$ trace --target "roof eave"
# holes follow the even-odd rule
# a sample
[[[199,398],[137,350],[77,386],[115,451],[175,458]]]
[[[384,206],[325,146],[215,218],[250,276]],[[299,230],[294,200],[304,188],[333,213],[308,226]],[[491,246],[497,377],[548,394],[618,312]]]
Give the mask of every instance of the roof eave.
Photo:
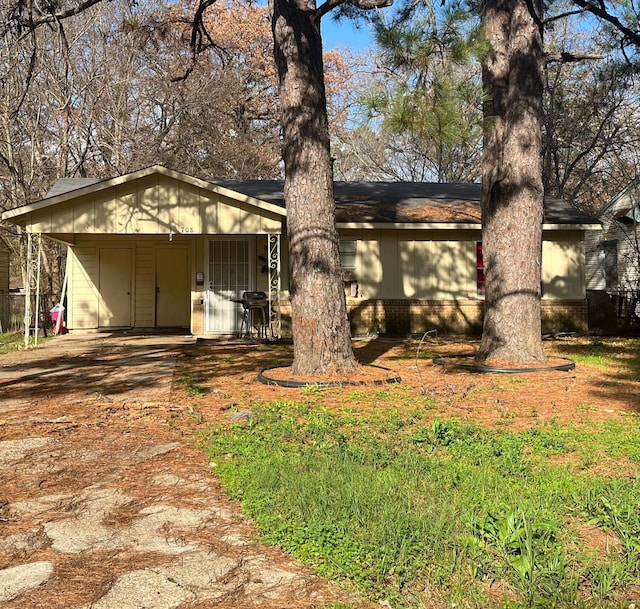
[[[338,221],[335,225],[339,228],[348,229],[414,229],[423,230],[428,229],[432,230],[445,229],[473,229],[477,230],[481,228],[480,222],[475,223],[461,222],[342,222]]]
[[[286,210],[281,207],[211,183],[165,167],[160,165],[155,165],[148,168],[113,178],[107,179],[48,198],[42,199],[33,203],[6,211],[2,215],[2,219],[10,221],[14,224],[19,224],[18,218],[23,217],[30,213],[52,206],[69,201],[75,198],[144,178],[156,174],[163,175],[221,195],[237,201],[249,204],[282,217],[286,217]]]
[[[623,189],[607,202],[604,205],[596,215],[599,217],[615,206],[620,200],[635,188],[640,185],[640,176],[637,176],[629,182]]]
[[[481,229],[481,223],[459,222],[339,222],[336,223],[338,229],[395,229],[436,230],[448,230],[452,229],[471,230],[476,230]],[[541,226],[543,230],[597,230],[601,228],[600,223],[586,224],[560,223],[545,223]]]
[[[601,227],[601,223],[543,223],[542,227],[544,231],[545,230],[599,230]]]

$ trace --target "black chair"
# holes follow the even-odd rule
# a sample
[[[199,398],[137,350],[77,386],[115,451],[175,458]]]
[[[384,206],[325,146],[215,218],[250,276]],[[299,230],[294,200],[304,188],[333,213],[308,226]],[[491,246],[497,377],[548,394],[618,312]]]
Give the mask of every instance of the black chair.
[[[256,330],[258,338],[267,338],[268,318],[267,314],[268,306],[267,293],[259,291],[245,291],[242,295],[242,299],[243,315],[241,323],[240,332],[240,337],[253,337],[253,331]]]

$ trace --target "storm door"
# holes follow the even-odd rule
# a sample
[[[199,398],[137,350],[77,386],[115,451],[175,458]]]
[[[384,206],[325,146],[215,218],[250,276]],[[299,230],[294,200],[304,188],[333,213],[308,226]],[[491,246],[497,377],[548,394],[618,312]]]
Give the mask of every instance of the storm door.
[[[224,334],[236,333],[239,329],[241,318],[241,307],[231,299],[241,298],[243,292],[251,289],[250,275],[251,271],[250,257],[251,245],[249,240],[216,239],[209,241],[208,252],[208,286],[206,298],[206,327],[208,332]]]

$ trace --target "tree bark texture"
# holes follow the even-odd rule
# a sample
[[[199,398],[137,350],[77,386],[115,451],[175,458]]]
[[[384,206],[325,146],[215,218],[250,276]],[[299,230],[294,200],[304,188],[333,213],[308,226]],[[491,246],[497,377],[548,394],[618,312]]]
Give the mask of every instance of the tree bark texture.
[[[541,249],[543,210],[543,195],[541,151],[543,78],[544,63],[541,22],[542,8],[540,0],[484,0],[480,9],[491,48],[483,65],[483,83],[488,100],[484,108],[484,138],[482,184],[483,250],[486,283],[484,328],[478,358],[482,362],[520,364],[545,360],[541,334],[540,304],[541,294]]]
[[[301,0],[270,0],[275,58],[279,76],[281,119],[285,173],[284,193],[287,209],[287,231],[289,244],[290,288],[294,350],[293,375],[309,377],[334,372],[344,373],[353,370],[356,366],[347,314],[339,250],[339,242],[335,221],[335,207],[320,29],[320,19],[315,13],[315,2]]]

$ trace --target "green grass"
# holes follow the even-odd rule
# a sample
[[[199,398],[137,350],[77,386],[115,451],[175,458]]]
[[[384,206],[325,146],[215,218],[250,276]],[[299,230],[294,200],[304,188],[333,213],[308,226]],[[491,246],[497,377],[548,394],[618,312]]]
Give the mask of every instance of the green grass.
[[[20,332],[8,332],[0,334],[0,354],[10,353],[18,350],[24,346],[24,333]]]
[[[322,395],[312,395],[316,401],[251,405],[256,416],[249,425],[221,427],[204,439],[213,465],[231,496],[239,500],[267,542],[278,545],[315,568],[320,574],[353,585],[372,599],[389,602],[393,607],[421,607],[439,598],[440,606],[475,607],[627,607],[633,600],[630,586],[640,578],[640,489],[634,473],[640,466],[640,421],[634,418],[621,422],[563,427],[552,424],[518,432],[482,428],[451,419],[427,419],[431,409],[394,410],[366,416],[347,411],[333,413],[321,407]],[[616,536],[615,551],[605,553],[593,542],[594,532]],[[498,599],[488,593],[498,584],[503,593]]]
[[[612,366],[615,360],[611,357],[606,355],[588,354],[584,355],[580,354],[572,355],[572,359],[577,363],[590,365],[602,369],[606,369]]]
[[[24,348],[24,331],[17,331],[15,332],[9,332],[0,334],[0,355],[18,351]],[[51,335],[48,337],[38,337],[38,345],[41,345],[45,342],[52,339]],[[35,341],[33,337],[30,337],[30,346],[34,346]]]
[[[638,355],[638,344],[637,339],[612,339],[602,340],[592,339],[585,342],[569,343],[557,343],[555,347],[560,355],[571,358],[579,365],[588,365],[602,370],[615,371],[619,374],[628,375],[628,377],[635,380],[640,379],[638,372],[640,368],[640,355]]]

